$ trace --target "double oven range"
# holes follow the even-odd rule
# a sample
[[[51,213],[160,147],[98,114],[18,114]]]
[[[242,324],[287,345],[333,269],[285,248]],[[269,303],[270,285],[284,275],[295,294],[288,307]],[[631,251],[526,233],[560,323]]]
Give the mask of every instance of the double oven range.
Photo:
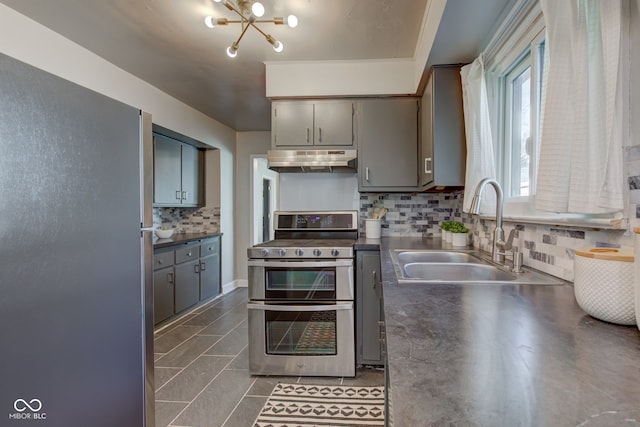
[[[274,212],[275,239],[249,248],[248,274],[249,368],[252,375],[334,376],[355,376],[354,269],[354,244],[357,239],[357,211],[285,212]]]

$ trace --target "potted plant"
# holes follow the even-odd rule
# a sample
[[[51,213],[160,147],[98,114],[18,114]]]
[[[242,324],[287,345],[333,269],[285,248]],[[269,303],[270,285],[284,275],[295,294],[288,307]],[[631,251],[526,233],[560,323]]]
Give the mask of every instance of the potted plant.
[[[462,222],[456,221],[452,221],[449,227],[449,232],[453,234],[451,234],[451,242],[453,246],[467,246],[467,235],[469,230]]]
[[[442,233],[442,241],[445,242],[451,242],[451,236],[450,229],[452,221],[443,221],[440,225],[440,226]]]

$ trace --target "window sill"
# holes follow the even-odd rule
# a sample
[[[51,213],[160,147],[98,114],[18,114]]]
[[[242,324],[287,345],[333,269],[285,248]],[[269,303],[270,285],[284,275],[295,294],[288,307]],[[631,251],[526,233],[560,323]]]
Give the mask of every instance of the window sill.
[[[597,229],[624,230],[628,229],[628,218],[623,217],[622,213],[603,215],[567,214],[551,213],[534,210],[532,203],[525,203],[517,201],[513,201],[504,203],[503,221],[529,224],[554,225]],[[480,213],[479,218],[495,221],[495,214]]]
[[[600,229],[623,230],[627,230],[628,219],[624,218],[609,218],[575,217],[567,215],[556,215],[552,214],[548,215],[543,214],[517,215],[511,215],[503,214],[503,222],[512,222],[524,224],[531,224],[552,225],[578,227]],[[495,221],[495,215],[484,214],[480,214],[478,218]]]

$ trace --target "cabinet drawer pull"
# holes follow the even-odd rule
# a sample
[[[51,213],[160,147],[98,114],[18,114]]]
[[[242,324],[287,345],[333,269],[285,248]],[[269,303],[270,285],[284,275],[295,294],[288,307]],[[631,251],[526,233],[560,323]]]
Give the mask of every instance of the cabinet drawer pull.
[[[193,256],[192,255],[192,252],[188,252],[187,255],[189,257]]]
[[[173,284],[174,280],[174,276],[173,272],[169,272],[168,274],[167,272],[167,282],[171,284]]]

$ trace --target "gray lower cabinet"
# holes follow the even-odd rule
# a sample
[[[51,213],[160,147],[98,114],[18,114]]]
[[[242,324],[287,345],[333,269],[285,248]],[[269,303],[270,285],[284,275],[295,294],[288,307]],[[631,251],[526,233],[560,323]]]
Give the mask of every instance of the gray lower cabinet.
[[[200,300],[213,297],[220,294],[221,290],[220,249],[220,237],[215,237],[211,239],[204,240],[200,247],[200,296]]]
[[[203,300],[217,296],[221,293],[220,258],[220,236],[197,240],[156,249],[154,253],[154,324],[157,324],[190,307]]]
[[[358,186],[360,192],[381,191],[415,191],[418,185],[418,122],[420,102],[418,98],[382,98],[361,100],[359,104],[358,117]]]
[[[159,249],[154,252],[154,270],[153,274],[154,304],[154,324],[164,321],[174,315],[174,284],[175,280],[174,267],[174,253],[173,249]]]
[[[185,244],[189,246],[180,248],[175,251],[176,260],[175,271],[176,280],[175,287],[175,309],[176,313],[180,312],[189,307],[199,302],[200,265],[200,246],[192,242]]]
[[[384,365],[383,354],[382,330],[383,326],[382,307],[382,299],[380,251],[357,251],[356,256],[357,267],[356,274],[356,290],[357,328],[356,334],[357,356],[357,363],[364,365]]]

